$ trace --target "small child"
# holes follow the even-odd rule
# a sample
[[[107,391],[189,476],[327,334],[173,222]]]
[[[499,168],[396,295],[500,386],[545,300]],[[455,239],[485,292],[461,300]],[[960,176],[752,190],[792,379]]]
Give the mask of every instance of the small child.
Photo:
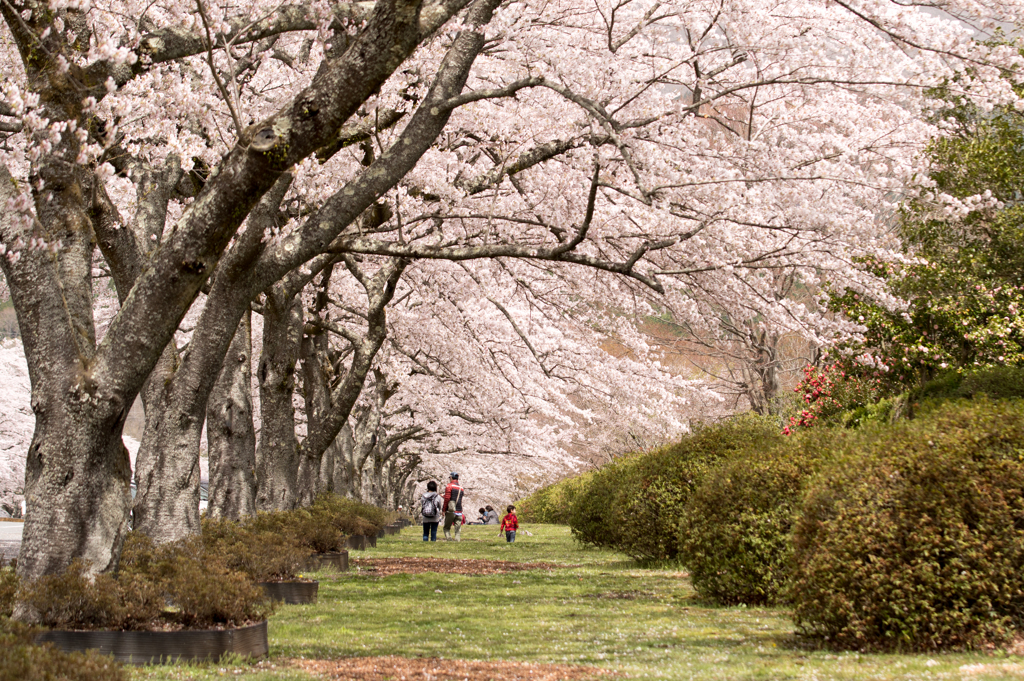
[[[507,543],[514,543],[517,529],[518,531],[518,520],[515,514],[515,506],[510,504],[507,508],[507,515],[502,519],[499,531],[499,536],[502,530],[505,533]]]

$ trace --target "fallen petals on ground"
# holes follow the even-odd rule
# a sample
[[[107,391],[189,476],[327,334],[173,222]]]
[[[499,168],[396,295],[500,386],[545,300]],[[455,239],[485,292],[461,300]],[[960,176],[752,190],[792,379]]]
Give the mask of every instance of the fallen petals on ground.
[[[294,659],[284,663],[325,679],[352,681],[544,681],[582,680],[615,675],[612,671],[592,667],[550,664],[538,664],[499,660],[493,661],[455,660],[432,658],[406,658],[397,656],[344,658],[336,660],[316,660]]]
[[[420,557],[401,558],[357,559],[352,561],[352,565],[362,571],[383,576],[402,573],[413,574],[432,572],[447,574],[478,575],[497,574],[526,570],[556,569],[570,566],[542,562],[524,563],[509,561],[462,559],[451,559]]]

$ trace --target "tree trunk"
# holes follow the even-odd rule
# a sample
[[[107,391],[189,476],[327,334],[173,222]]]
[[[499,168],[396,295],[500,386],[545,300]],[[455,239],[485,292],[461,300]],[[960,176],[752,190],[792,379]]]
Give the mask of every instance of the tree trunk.
[[[357,474],[355,468],[355,445],[351,426],[347,423],[341,430],[331,447],[335,453],[334,457],[333,484],[335,493],[349,498],[358,499],[356,483]]]
[[[333,266],[325,268],[317,283],[310,323],[304,327],[301,350],[303,385],[307,423],[307,433],[320,429],[327,413],[331,408],[331,383],[334,375],[332,359],[327,331],[315,323],[325,316],[329,303],[328,291],[333,270]],[[325,456],[333,448],[333,443],[324,449],[300,448],[300,457],[297,475],[297,506],[310,506],[321,491],[322,470]]]
[[[302,318],[301,301],[295,296],[282,296],[276,286],[274,292],[268,293],[264,313],[263,349],[259,367],[259,383],[262,424],[260,441],[257,453],[257,508],[262,511],[287,510],[294,508],[296,503],[296,487],[299,458],[298,444],[295,432],[293,397],[295,386],[295,368],[299,353],[302,334]]]
[[[251,375],[251,313],[246,313],[239,325],[216,384],[211,392],[207,409],[207,434],[210,468],[208,511],[210,517],[237,520],[255,514],[256,482],[255,474],[256,456],[255,451],[256,441],[253,421]]]
[[[145,428],[136,461],[136,494],[133,506],[134,530],[149,536],[158,543],[170,542],[199,532],[199,486],[200,480],[199,447],[204,419],[191,408],[192,395],[182,396],[176,388],[180,381],[180,360],[173,342],[166,349],[142,392],[145,411]]]
[[[134,396],[112,391],[94,376],[95,336],[92,319],[91,263],[93,248],[91,224],[83,203],[79,172],[43,165],[39,171],[49,189],[35,197],[41,234],[48,242],[64,244],[56,255],[44,248],[24,248],[16,258],[0,258],[21,330],[32,388],[32,408],[37,422],[26,460],[25,483],[26,518],[18,567],[19,575],[26,580],[61,571],[76,557],[85,560],[91,573],[115,569],[127,527],[130,504],[130,460],[121,440],[123,424]],[[13,244],[39,235],[34,225],[20,222],[8,210],[0,215],[0,242]],[[0,165],[0,203],[7,205],[18,188],[5,166]],[[16,614],[20,619],[33,619],[35,615],[20,605]]]

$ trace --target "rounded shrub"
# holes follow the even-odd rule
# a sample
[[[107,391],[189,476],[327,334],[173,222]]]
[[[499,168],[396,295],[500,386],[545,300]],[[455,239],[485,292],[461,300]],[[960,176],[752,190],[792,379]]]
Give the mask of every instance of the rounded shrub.
[[[779,601],[789,576],[791,552],[789,538],[795,512],[800,506],[804,484],[834,441],[845,436],[842,431],[820,429],[801,433],[782,440],[766,451],[745,451],[717,466],[692,493],[679,525],[680,559],[688,569],[693,587],[701,597],[723,604],[771,605]]]
[[[576,540],[585,545],[597,547],[614,548],[619,545],[620,529],[619,517],[617,511],[620,501],[616,496],[623,488],[618,482],[626,477],[621,470],[631,463],[631,457],[623,457],[593,472],[587,483],[571,501],[568,514],[571,533]]]
[[[798,629],[844,648],[921,650],[974,647],[1008,640],[1024,623],[1024,402],[978,400],[945,403],[913,420],[856,433],[848,439],[841,452],[811,481],[794,533],[793,573],[789,590]]]
[[[594,472],[589,485],[576,496],[572,505],[571,525],[574,536],[585,543],[615,548],[638,560],[672,559],[679,555],[679,524],[690,496],[707,475],[722,461],[743,452],[771,447],[781,439],[777,425],[769,420],[747,415],[718,424],[702,427],[675,444],[651,452],[624,457]]]
[[[577,495],[589,485],[593,473],[587,472],[580,475],[565,479],[536,491],[531,495],[515,502],[518,518],[524,522],[568,525],[571,520],[571,512],[572,504]]]

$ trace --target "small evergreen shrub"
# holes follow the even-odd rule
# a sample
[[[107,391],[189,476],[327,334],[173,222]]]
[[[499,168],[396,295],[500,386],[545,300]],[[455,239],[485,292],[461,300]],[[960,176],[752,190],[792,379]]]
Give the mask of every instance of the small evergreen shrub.
[[[160,586],[151,580],[141,579],[135,574],[121,581],[108,573],[93,576],[88,573],[88,565],[76,558],[64,572],[45,576],[23,584],[17,597],[39,615],[38,623],[46,628],[80,630],[105,629],[129,630],[145,629],[160,618],[165,605]]]
[[[993,402],[978,400],[946,403],[914,420],[852,434],[841,453],[812,480],[794,531],[794,559],[790,593],[798,629],[843,648],[920,650],[969,648],[1006,641],[1024,626],[1024,403],[1016,401]]]
[[[14,564],[9,564],[5,565],[0,559],[0,618],[11,616],[13,610],[15,597],[19,583]]]
[[[292,539],[310,551],[318,553],[336,551],[345,548],[347,535],[376,536],[396,515],[374,506],[333,494],[324,494],[317,497],[312,506],[288,511],[262,512],[242,523],[247,527],[257,532],[272,532]]]
[[[38,614],[41,624],[49,628],[87,630],[98,629],[139,630],[175,628],[207,628],[219,626],[241,626],[267,618],[272,610],[261,589],[243,574],[230,570],[215,556],[205,550],[198,537],[156,547],[145,535],[131,533],[126,541],[118,574],[89,575],[83,562],[76,560],[63,572],[45,576],[21,585],[17,597]]]
[[[253,525],[234,522],[230,520],[205,518],[202,522],[202,542],[207,552],[218,557],[227,568],[243,573],[256,582],[277,581],[294,579],[310,555],[310,548],[302,546],[294,533],[286,530],[256,529]]]
[[[34,644],[38,629],[0,617],[0,679],[24,681],[128,681],[128,675],[122,666],[110,657],[91,650],[85,653],[65,653],[48,644],[41,646]]]
[[[723,604],[771,605],[779,601],[789,576],[791,552],[789,537],[795,511],[801,504],[803,487],[808,477],[836,439],[844,436],[843,430],[817,429],[787,438],[766,451],[747,451],[715,468],[690,496],[679,526],[680,558],[689,571],[692,584],[701,597]]]

